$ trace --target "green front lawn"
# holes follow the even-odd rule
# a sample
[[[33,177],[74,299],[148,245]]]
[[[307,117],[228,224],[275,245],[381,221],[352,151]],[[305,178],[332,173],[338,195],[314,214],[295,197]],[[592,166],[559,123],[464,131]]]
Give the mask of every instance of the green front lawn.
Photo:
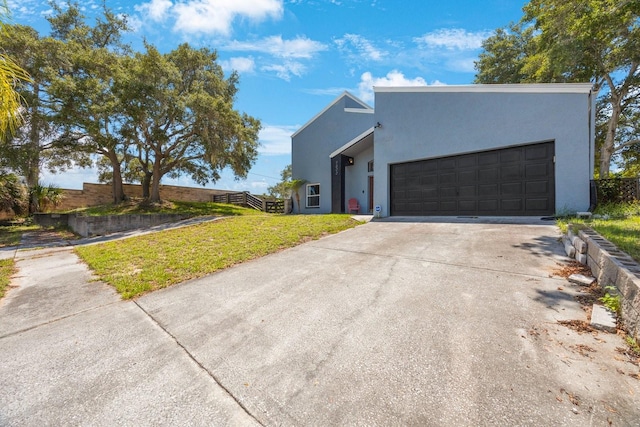
[[[297,245],[306,241],[354,227],[359,224],[348,215],[273,215],[257,213],[253,215],[231,217],[212,222],[101,244],[77,247],[76,251],[101,280],[113,285],[125,299],[192,279],[198,278],[233,265]]]
[[[19,245],[23,233],[40,229],[38,225],[29,224],[31,225],[6,225],[0,226],[0,247],[13,246]]]

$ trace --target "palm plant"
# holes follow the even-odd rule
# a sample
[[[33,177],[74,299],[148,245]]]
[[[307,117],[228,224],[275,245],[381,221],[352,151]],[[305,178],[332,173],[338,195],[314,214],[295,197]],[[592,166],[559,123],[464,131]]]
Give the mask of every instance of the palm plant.
[[[293,179],[295,180],[291,180],[288,184],[288,187],[291,191],[295,193],[297,205],[298,207],[298,212],[300,215],[301,211],[299,191],[299,190],[307,181],[303,179]]]

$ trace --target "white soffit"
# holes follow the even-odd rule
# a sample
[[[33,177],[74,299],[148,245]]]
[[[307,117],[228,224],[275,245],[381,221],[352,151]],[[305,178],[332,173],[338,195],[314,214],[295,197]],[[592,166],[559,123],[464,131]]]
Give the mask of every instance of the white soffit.
[[[374,110],[373,109],[355,108],[345,108],[344,111],[348,113],[353,113],[370,114],[374,114]]]
[[[591,93],[593,86],[591,83],[558,83],[554,84],[488,84],[466,85],[453,85],[421,86],[399,87],[374,86],[374,92],[383,93],[391,93],[395,92],[406,93],[462,93],[466,92],[483,93]]]
[[[350,141],[330,154],[329,158],[332,158],[348,149],[349,148],[355,145],[366,137],[374,132],[374,127],[372,127],[367,130]]]

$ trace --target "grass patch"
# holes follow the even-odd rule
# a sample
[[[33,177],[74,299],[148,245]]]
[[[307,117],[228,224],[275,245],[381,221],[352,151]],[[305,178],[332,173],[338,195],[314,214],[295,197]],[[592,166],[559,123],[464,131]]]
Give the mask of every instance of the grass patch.
[[[41,229],[38,225],[30,224],[11,224],[9,225],[4,225],[0,226],[0,247],[15,246],[19,245],[23,232],[33,231]]]
[[[216,215],[217,216],[230,216],[260,214],[260,212],[252,209],[249,209],[234,205],[209,202],[197,202],[165,201],[161,203],[153,204],[143,202],[137,199],[132,200],[118,204],[106,205],[77,209],[68,213],[78,213],[90,216],[119,215],[132,214],[155,214],[162,213],[185,214],[196,216]]]
[[[10,283],[10,277],[14,274],[16,270],[15,268],[15,264],[13,259],[8,259],[4,260],[0,260],[0,299],[3,298],[7,288]]]
[[[271,215],[259,214],[231,217],[216,221],[102,244],[77,247],[76,252],[102,280],[112,285],[126,299],[192,279],[201,277],[242,262],[263,256],[317,238],[353,227],[359,223],[347,215]]]
[[[578,228],[587,226],[593,229],[613,244],[640,263],[640,202],[633,203],[628,203],[608,204],[598,207],[594,213],[603,217],[590,219],[566,217],[558,219],[557,223],[563,233],[566,233],[568,223],[575,224]]]

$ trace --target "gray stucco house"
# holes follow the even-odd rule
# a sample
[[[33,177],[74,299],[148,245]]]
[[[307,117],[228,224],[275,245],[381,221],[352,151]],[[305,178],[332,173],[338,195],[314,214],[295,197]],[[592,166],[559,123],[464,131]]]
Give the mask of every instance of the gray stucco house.
[[[361,213],[374,212],[380,216],[464,215],[485,216],[544,216],[564,212],[586,211],[590,203],[589,183],[594,169],[594,97],[591,84],[520,84],[512,85],[427,86],[423,87],[375,87],[375,110],[348,92],[341,95],[292,135],[292,177],[308,181],[300,192],[303,213],[347,212],[349,198],[358,199]]]

